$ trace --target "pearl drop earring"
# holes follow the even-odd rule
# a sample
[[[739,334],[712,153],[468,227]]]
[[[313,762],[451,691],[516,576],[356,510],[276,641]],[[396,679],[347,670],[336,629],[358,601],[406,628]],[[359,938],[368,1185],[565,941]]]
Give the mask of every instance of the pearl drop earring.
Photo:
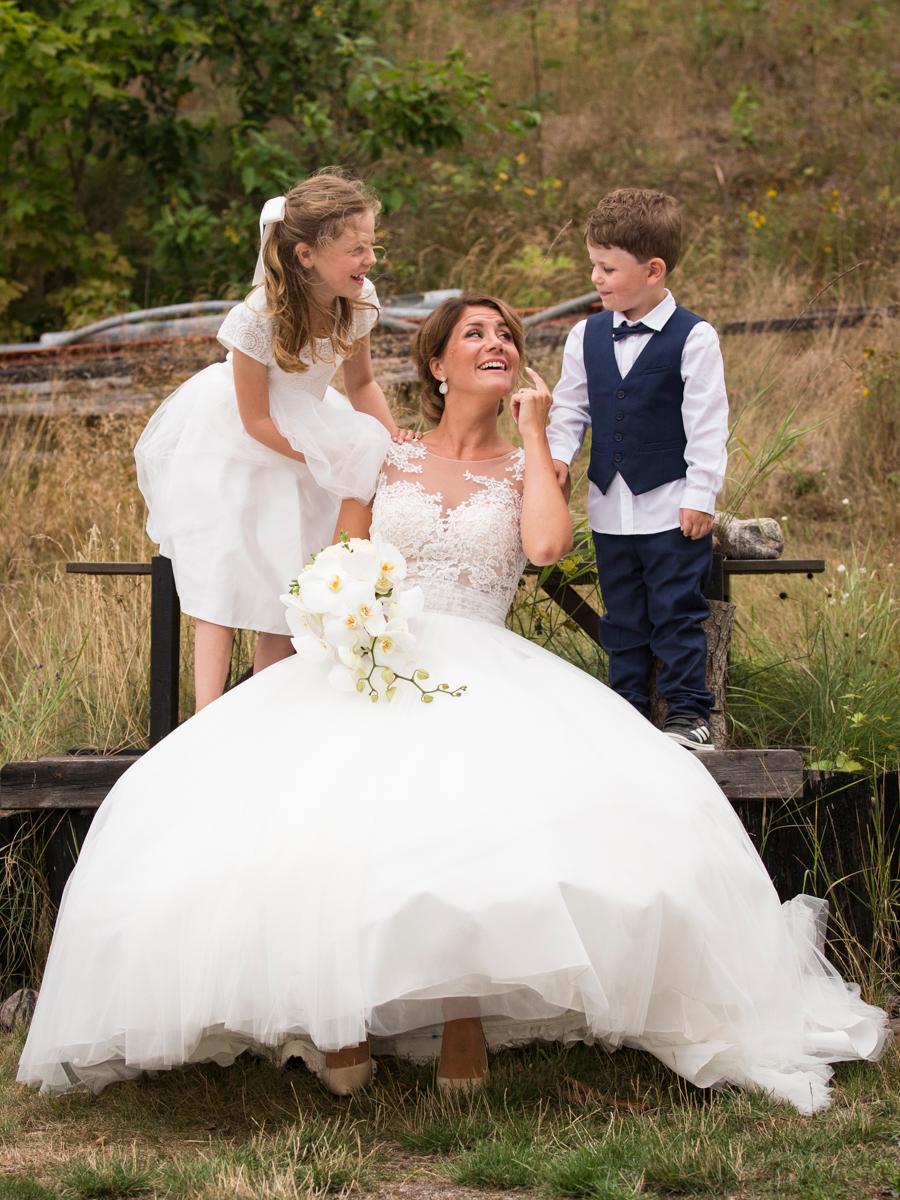
[[[448,392],[448,386],[446,381],[441,381],[438,390],[441,395],[446,395]]]

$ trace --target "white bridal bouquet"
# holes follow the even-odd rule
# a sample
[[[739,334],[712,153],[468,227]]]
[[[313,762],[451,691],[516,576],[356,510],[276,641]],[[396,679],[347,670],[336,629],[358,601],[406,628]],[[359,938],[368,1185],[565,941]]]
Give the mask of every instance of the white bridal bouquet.
[[[406,560],[390,543],[350,537],[342,531],[339,541],[318,553],[290,585],[290,593],[282,596],[295,650],[308,661],[332,660],[329,682],[341,690],[356,690],[375,702],[393,699],[400,681],[417,688],[423,702],[432,703],[436,693],[458,697],[466,690],[464,685],[454,688],[444,682],[432,688],[424,686],[430,673],[412,665],[415,640],[408,623],[424,608],[421,588],[401,586],[406,576]]]

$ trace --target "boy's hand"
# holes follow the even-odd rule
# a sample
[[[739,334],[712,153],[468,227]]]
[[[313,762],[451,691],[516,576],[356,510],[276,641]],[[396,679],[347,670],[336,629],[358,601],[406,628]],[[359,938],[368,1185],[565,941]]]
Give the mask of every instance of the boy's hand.
[[[553,459],[553,464],[558,484],[561,490],[568,500],[571,491],[570,468],[568,464],[561,460]]]
[[[679,513],[679,522],[682,533],[693,540],[697,540],[703,537],[711,531],[713,523],[713,516],[707,513],[687,508],[680,508]]]

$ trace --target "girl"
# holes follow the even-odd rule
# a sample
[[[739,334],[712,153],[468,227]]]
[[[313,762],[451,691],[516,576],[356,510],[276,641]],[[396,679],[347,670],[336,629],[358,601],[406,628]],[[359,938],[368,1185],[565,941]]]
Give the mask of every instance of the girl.
[[[228,675],[235,627],[258,631],[254,673],[293,653],[279,596],[291,576],[330,539],[341,498],[371,499],[390,436],[403,440],[372,370],[369,335],[378,317],[378,299],[367,273],[376,261],[373,246],[378,200],[364,184],[327,169],[298,184],[285,195],[268,201],[261,214],[261,246],[251,294],[228,314],[217,335],[229,356],[192,377],[159,407],[135,447],[138,483],[149,509],[147,532],[172,561],[182,610],[195,618],[195,681],[197,710],[221,695]],[[342,362],[349,402],[328,385]]]

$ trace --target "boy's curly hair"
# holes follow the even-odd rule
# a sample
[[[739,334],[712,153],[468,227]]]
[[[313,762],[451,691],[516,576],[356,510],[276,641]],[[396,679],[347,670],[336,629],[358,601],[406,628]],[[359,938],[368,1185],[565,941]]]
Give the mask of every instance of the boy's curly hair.
[[[604,196],[588,217],[584,233],[585,242],[590,246],[619,248],[631,254],[640,262],[645,262],[654,257],[662,258],[671,273],[679,258],[682,238],[682,218],[680,206],[673,197],[662,192],[644,189],[620,188]]]

